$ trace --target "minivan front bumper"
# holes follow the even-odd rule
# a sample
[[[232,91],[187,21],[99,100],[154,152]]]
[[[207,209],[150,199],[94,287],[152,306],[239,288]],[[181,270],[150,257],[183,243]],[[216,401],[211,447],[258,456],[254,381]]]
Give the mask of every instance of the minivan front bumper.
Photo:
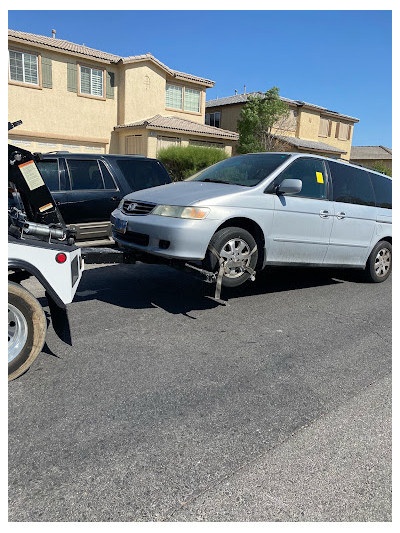
[[[210,219],[196,220],[169,217],[156,215],[130,216],[123,213],[120,209],[115,209],[111,215],[112,232],[114,240],[121,246],[170,259],[195,260],[200,260],[204,259],[209,242],[221,223],[221,220]],[[126,222],[126,232],[118,231],[115,224],[117,220],[121,222]]]

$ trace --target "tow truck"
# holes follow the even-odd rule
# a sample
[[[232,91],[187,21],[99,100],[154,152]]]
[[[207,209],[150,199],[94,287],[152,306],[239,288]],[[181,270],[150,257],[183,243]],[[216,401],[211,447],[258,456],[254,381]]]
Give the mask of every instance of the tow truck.
[[[32,275],[41,283],[45,290],[54,330],[62,340],[70,344],[71,338],[66,307],[73,299],[81,278],[84,267],[81,250],[74,245],[75,237],[74,232],[67,228],[47,186],[44,181],[37,167],[36,162],[39,156],[16,146],[8,145],[8,168],[9,192],[15,201],[8,211],[8,377],[9,381],[18,377],[28,369],[41,351],[46,340],[47,322],[43,307],[35,296],[20,283]],[[9,130],[21,124],[22,120],[8,124]]]

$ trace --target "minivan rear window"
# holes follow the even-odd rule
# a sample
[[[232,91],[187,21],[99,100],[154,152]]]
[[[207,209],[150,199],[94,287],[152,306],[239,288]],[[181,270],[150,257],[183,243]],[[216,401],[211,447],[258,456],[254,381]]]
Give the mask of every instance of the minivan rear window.
[[[200,181],[222,183],[249,187],[257,185],[277,168],[286,161],[289,155],[283,154],[250,154],[229,158],[203,170],[196,174],[186,179],[185,181]]]
[[[117,159],[116,162],[124,177],[133,191],[144,189],[171,183],[171,179],[165,169],[160,165],[158,161],[145,160]]]
[[[382,208],[392,209],[392,180],[388,178],[383,177],[373,173],[369,173],[375,193],[376,199],[376,206]]]

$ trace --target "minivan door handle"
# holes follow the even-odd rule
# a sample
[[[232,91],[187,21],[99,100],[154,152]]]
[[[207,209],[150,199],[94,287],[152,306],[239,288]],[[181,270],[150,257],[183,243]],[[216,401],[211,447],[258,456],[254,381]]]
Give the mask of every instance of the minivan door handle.
[[[116,201],[121,200],[121,197],[119,196],[114,196],[110,198],[112,201]]]
[[[329,216],[329,211],[327,210],[321,210],[320,213],[319,212],[321,218],[328,218]]]
[[[336,214],[337,218],[337,219],[341,220],[341,219],[345,218],[346,214],[344,212],[340,212]]]

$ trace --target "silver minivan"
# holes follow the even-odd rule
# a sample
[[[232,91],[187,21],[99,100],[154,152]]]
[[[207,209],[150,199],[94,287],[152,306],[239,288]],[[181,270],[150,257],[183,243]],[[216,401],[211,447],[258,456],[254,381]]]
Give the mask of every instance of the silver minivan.
[[[259,153],[232,157],[205,169],[184,181],[135,192],[126,196],[111,216],[114,239],[120,246],[155,256],[201,265],[203,269],[212,272],[223,269],[222,285],[232,287],[240,285],[257,271],[269,265],[345,267],[363,269],[368,280],[374,282],[382,282],[390,275],[392,262],[392,180],[383,174],[339,160],[309,154],[293,153]]]

